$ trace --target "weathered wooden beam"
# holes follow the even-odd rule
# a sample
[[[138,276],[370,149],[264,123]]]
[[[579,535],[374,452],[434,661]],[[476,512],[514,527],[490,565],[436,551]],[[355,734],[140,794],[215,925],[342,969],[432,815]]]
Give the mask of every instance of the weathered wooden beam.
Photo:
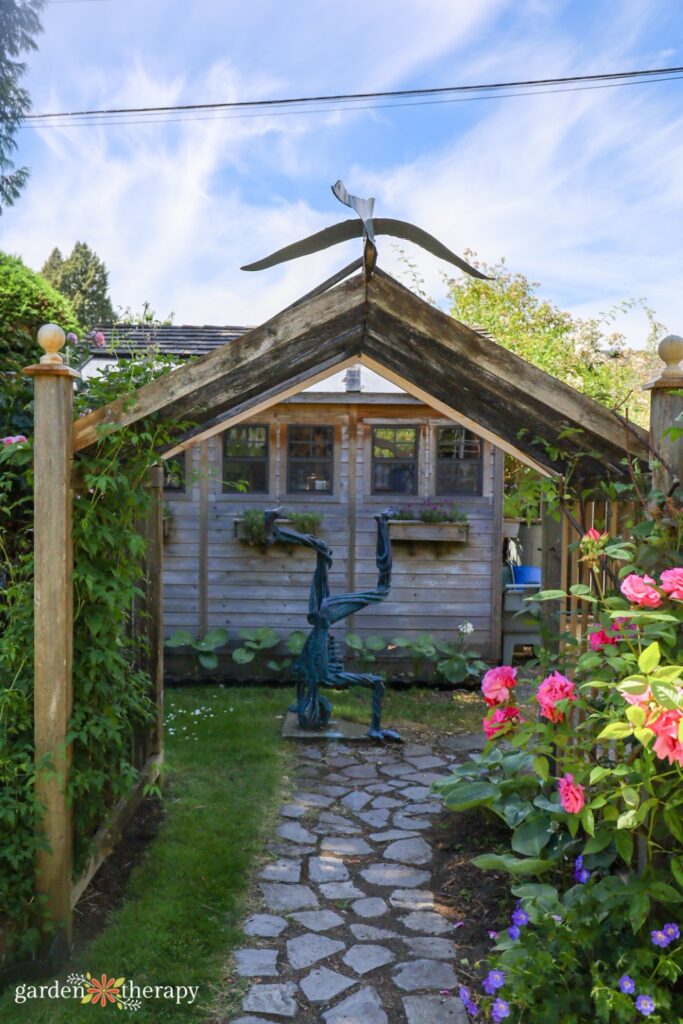
[[[259,393],[279,389],[284,390],[293,376],[315,369],[327,356],[336,355],[341,359],[348,354],[353,337],[358,335],[365,296],[365,283],[362,277],[355,277],[305,304],[286,311],[212,352],[142,387],[132,395],[115,401],[77,420],[73,432],[73,451],[78,451],[96,442],[99,430],[104,426],[123,427],[160,412],[166,417],[206,420],[248,398],[255,399]]]
[[[73,705],[72,666],[73,632],[71,434],[73,411],[73,383],[80,375],[65,365],[59,353],[65,342],[64,331],[52,323],[39,329],[38,340],[45,353],[38,364],[27,367],[23,372],[35,380],[34,417],[34,574],[35,595],[34,650],[35,654],[34,719],[36,777],[35,796],[45,809],[38,826],[50,847],[37,853],[37,891],[47,897],[46,905],[58,932],[63,932],[69,945],[73,929],[70,898],[73,855],[72,814],[67,790],[72,754],[66,738]],[[48,758],[53,770],[46,772],[42,763]]]
[[[368,283],[368,309],[385,313],[414,330],[415,335],[437,339],[445,351],[451,351],[454,362],[452,371],[462,358],[479,370],[509,384],[521,395],[530,395],[561,419],[580,427],[623,454],[626,428],[613,412],[487,338],[425,302],[387,275],[379,272]],[[646,432],[630,423],[630,448],[635,456],[646,459],[648,455]]]
[[[213,417],[206,422],[183,433],[177,443],[161,454],[164,459],[170,458],[196,443],[205,440],[246,419],[253,417],[299,393],[302,389],[318,382],[357,362],[356,354],[340,360],[339,354],[335,354],[322,361],[315,370],[307,369],[292,376],[287,387],[278,386],[265,389],[258,394],[236,403],[230,410]]]

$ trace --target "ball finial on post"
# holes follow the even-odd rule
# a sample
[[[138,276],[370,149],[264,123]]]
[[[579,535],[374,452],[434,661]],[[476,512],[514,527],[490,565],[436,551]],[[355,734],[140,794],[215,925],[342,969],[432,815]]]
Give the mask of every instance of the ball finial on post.
[[[660,342],[658,349],[658,354],[666,366],[660,375],[660,379],[679,377],[681,373],[680,363],[683,358],[683,338],[676,335],[669,335]]]
[[[46,324],[39,329],[37,337],[38,343],[45,353],[40,360],[40,364],[47,364],[58,365],[64,363],[63,357],[58,353],[65,343],[65,334],[61,327],[55,324]]]

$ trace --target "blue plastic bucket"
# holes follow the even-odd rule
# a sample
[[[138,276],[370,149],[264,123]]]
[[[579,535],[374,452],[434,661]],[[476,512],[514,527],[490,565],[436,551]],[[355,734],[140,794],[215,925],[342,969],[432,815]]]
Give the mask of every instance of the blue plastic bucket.
[[[522,565],[520,566],[512,566],[513,580],[515,584],[537,585],[540,586],[541,582],[541,570],[539,567]]]

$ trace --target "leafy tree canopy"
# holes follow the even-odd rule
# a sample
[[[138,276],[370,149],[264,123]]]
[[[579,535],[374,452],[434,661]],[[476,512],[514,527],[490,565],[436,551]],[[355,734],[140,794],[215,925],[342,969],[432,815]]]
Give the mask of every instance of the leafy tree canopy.
[[[41,354],[36,339],[38,329],[45,323],[55,322],[67,332],[79,330],[77,319],[69,301],[38,274],[26,267],[18,257],[0,253],[0,436],[25,432],[31,418],[29,414],[32,397],[32,387],[28,379],[21,375],[21,368],[36,362]]]
[[[26,70],[26,64],[18,59],[25,53],[37,49],[34,37],[42,31],[39,15],[45,5],[45,0],[0,0],[0,210],[14,203],[27,181],[29,173],[26,167],[16,168],[10,156],[17,148],[15,136],[23,117],[31,108],[29,93],[19,84]]]
[[[80,323],[87,329],[100,324],[111,323],[114,319],[114,311],[108,293],[108,272],[105,264],[86,243],[76,242],[72,251],[65,259],[58,248],[54,248],[41,270],[44,277],[60,292],[69,298]]]

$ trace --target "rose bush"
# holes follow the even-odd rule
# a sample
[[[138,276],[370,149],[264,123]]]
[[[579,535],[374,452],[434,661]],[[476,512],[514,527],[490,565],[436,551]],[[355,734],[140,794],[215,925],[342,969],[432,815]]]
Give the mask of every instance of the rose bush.
[[[511,827],[510,853],[483,854],[473,862],[481,868],[507,871],[519,881],[512,887],[529,927],[513,922],[495,945],[489,966],[506,974],[506,985],[498,992],[469,997],[472,1012],[482,1010],[487,1020],[502,1019],[501,998],[516,1021],[631,1021],[643,1016],[662,1024],[683,1014],[683,959],[678,920],[683,900],[683,645],[683,559],[663,543],[656,521],[654,530],[648,524],[645,551],[640,537],[624,543],[594,529],[580,541],[580,555],[591,571],[592,584],[571,587],[571,597],[587,602],[593,623],[582,654],[565,647],[565,664],[541,681],[529,706],[514,697],[515,670],[505,665],[487,674],[481,686],[488,711],[483,724],[489,747],[435,786],[453,811],[479,806],[497,814]],[[609,558],[616,584],[607,592],[603,588]],[[570,596],[556,591],[533,595],[536,602]],[[519,884],[524,875],[544,879]],[[515,769],[507,773],[501,767],[507,762]]]

